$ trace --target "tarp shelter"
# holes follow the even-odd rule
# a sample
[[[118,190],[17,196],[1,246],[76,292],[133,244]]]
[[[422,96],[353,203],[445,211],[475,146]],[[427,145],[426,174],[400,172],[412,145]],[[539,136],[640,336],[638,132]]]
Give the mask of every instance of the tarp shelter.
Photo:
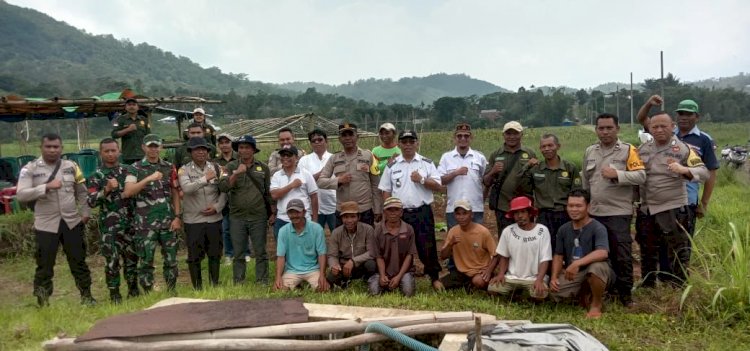
[[[151,98],[139,95],[128,88],[120,92],[112,92],[92,97],[71,99],[58,97],[48,98],[25,98],[13,95],[0,97],[0,122],[22,122],[32,120],[42,120],[63,119],[84,120],[88,118],[101,117],[105,116],[112,120],[123,111],[124,101],[130,98],[136,99],[142,111],[150,116],[151,111],[168,104],[193,104],[198,105],[222,103],[222,101],[204,99],[197,97],[186,97],[178,96]],[[79,149],[81,145],[81,139],[85,139],[85,135],[80,135],[83,128],[85,134],[85,123],[77,123],[79,143]]]

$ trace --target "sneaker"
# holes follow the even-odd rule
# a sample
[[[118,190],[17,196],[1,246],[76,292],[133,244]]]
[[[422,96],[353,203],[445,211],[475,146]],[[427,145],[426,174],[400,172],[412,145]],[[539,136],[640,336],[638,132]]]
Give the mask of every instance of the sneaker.
[[[233,260],[232,259],[231,257],[227,256],[225,256],[223,262],[224,260],[223,264],[226,265],[231,265]]]
[[[251,255],[250,257],[249,255],[245,257],[245,261],[248,262],[252,261],[251,260]]]

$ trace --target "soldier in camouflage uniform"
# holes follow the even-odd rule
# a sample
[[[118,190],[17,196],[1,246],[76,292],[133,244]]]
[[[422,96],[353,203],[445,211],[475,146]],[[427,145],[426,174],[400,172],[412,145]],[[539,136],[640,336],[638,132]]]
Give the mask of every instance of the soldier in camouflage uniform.
[[[135,235],[135,242],[139,260],[138,273],[139,282],[146,293],[151,292],[154,282],[154,254],[157,243],[162,246],[163,264],[163,274],[169,291],[174,291],[178,274],[176,257],[177,251],[177,237],[175,232],[181,228],[179,195],[175,186],[176,182],[176,172],[172,164],[159,158],[162,147],[162,141],[160,137],[150,133],[143,140],[143,147],[146,157],[140,161],[129,166],[123,193],[123,198],[135,198],[135,215],[134,219]]]
[[[104,164],[87,180],[88,194],[87,204],[92,208],[99,207],[98,223],[100,236],[100,251],[105,260],[105,271],[106,283],[110,293],[110,300],[114,303],[120,303],[122,299],[119,288],[120,284],[120,257],[122,257],[124,268],[124,275],[128,285],[128,297],[138,296],[137,267],[138,258],[133,241],[133,230],[131,223],[133,208],[132,199],[122,199],[122,192],[127,174],[127,168],[119,163],[118,158],[120,154],[119,144],[113,139],[105,138],[100,143],[100,154]]]

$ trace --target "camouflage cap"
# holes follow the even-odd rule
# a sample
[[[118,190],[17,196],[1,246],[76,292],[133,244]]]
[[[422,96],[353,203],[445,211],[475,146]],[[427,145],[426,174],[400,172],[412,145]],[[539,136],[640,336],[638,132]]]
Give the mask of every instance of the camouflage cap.
[[[149,146],[150,145],[154,144],[158,146],[162,146],[162,138],[155,134],[147,134],[143,139],[143,145]]]

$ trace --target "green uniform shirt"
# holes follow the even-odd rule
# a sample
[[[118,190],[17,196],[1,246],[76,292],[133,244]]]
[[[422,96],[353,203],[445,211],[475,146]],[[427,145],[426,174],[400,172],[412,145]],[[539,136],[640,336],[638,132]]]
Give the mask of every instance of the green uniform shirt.
[[[238,154],[234,151],[233,150],[230,159],[228,160],[222,157],[221,153],[219,152],[217,156],[213,161],[220,165],[220,166],[225,167],[230,162],[238,159]]]
[[[135,197],[135,226],[139,229],[161,229],[168,230],[175,215],[172,203],[172,181],[176,179],[176,172],[172,164],[166,161],[160,159],[157,163],[152,164],[145,158],[127,167],[128,174],[125,181],[127,183],[137,183],[157,171],[162,172],[162,177],[160,180],[151,182],[144,187]]]
[[[238,176],[234,185],[230,185],[229,179],[231,175],[239,166],[239,159],[228,163],[225,168],[219,182],[219,190],[228,194],[228,205],[230,209],[229,214],[231,219],[250,220],[266,220],[267,216],[264,197],[266,197],[273,207],[274,203],[270,196],[270,182],[271,178],[270,171],[267,165],[258,160],[254,160],[245,173]],[[258,184],[264,190],[260,191],[250,178],[251,177],[256,180]]]
[[[488,164],[485,174],[489,173],[493,167],[495,162],[500,161],[504,162],[506,168],[503,171],[496,174],[493,183],[498,181],[504,177],[503,183],[499,184],[500,188],[500,195],[495,205],[498,210],[507,212],[509,209],[510,200],[514,197],[521,195],[527,195],[527,191],[523,190],[522,183],[523,175],[526,165],[531,158],[536,158],[534,151],[522,145],[516,152],[507,151],[504,146],[502,148],[493,152],[487,160]],[[507,168],[512,162],[515,158],[516,160],[511,170]],[[493,187],[499,185],[493,184]]]
[[[132,160],[144,158],[144,153],[141,146],[143,138],[150,133],[150,125],[146,118],[140,115],[136,115],[136,119],[132,119],[126,114],[118,117],[111,135],[115,139],[120,138],[122,139],[121,146],[123,160]],[[123,137],[119,137],[114,133],[127,128],[132,124],[136,124],[137,129],[122,136]]]
[[[579,171],[576,165],[558,156],[559,164],[558,168],[553,169],[548,166],[546,160],[542,159],[539,164],[528,169],[524,173],[524,183],[523,188],[527,191],[533,192],[535,207],[541,210],[565,211],[566,207],[568,194],[572,189],[581,187],[581,180]]]

